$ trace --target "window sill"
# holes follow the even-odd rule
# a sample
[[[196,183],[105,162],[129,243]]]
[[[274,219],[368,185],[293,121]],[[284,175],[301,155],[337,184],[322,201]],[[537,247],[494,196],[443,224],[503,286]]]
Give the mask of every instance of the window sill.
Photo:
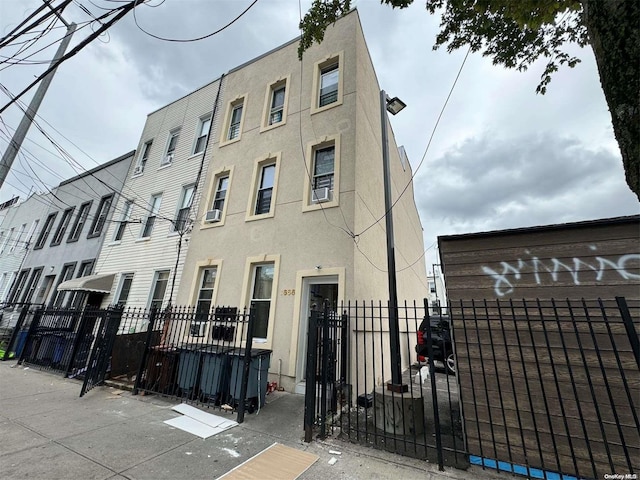
[[[144,172],[139,172],[141,173],[135,173],[131,175],[131,178],[135,178],[142,177]]]
[[[135,243],[141,243],[150,241],[151,237],[149,236],[147,237],[142,237],[135,240]]]
[[[233,139],[229,140],[224,140],[219,143],[219,147],[221,147],[229,145],[240,141],[241,139],[241,135],[239,135],[239,136]]]
[[[111,247],[112,246],[116,246],[121,244],[122,243],[119,239],[118,241],[113,241],[107,244],[107,246]]]
[[[273,210],[269,212],[264,214],[253,215],[249,215],[245,217],[245,221],[247,222],[260,220],[268,218],[273,218],[275,213]]]
[[[224,225],[224,218],[217,222],[202,222],[200,225],[200,230],[204,230],[212,228],[220,227]]]
[[[302,212],[321,210],[329,208],[338,207],[339,203],[338,199],[334,199],[327,202],[309,203],[302,206]]]
[[[329,104],[325,105],[321,107],[316,106],[312,107],[310,114],[312,115],[326,111],[341,105],[343,104],[343,101],[341,97],[337,100]]]
[[[162,170],[166,169],[172,166],[174,164],[172,163],[168,163],[166,164],[160,165],[157,170],[159,171]]]
[[[203,150],[202,152],[194,153],[190,155],[187,159],[187,161],[197,157],[203,156],[204,152]]]
[[[281,121],[270,125],[265,125],[261,126],[260,130],[260,134],[274,129],[282,126],[286,124],[286,118]]]

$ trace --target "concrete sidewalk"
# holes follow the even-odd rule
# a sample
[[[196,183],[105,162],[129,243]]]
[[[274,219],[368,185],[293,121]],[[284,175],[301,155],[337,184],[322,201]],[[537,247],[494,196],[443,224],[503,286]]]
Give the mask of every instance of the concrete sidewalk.
[[[97,387],[79,399],[81,383],[19,365],[14,362],[0,362],[0,478],[5,479],[194,479],[215,479],[276,442],[319,455],[319,460],[299,478],[306,479],[455,479],[482,478],[508,479],[512,476],[476,469],[464,471],[447,468],[446,472],[439,472],[436,466],[420,461],[334,440],[307,444],[302,442],[304,400],[302,396],[279,392],[269,395],[266,406],[257,414],[245,415],[245,423],[204,440],[162,422],[180,415],[170,409],[176,402],[154,396],[133,396],[127,392],[108,387]],[[225,414],[216,410],[211,412],[235,420],[235,414]],[[277,478],[277,472],[264,472],[263,478]],[[333,456],[338,460],[334,465],[328,464]],[[340,451],[341,455],[329,454],[330,450]]]

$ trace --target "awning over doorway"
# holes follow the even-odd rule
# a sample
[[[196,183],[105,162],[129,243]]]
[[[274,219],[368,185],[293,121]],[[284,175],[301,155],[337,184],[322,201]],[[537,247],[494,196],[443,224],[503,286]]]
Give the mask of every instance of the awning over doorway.
[[[92,275],[76,278],[63,282],[58,286],[58,290],[84,291],[109,294],[111,290],[115,276],[114,272],[112,274],[104,274]]]

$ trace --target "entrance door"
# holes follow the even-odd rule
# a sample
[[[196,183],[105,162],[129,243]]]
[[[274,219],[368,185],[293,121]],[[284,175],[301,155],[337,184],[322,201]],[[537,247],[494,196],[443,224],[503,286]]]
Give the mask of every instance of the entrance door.
[[[303,288],[299,335],[298,350],[296,366],[296,393],[304,394],[307,344],[307,336],[310,312],[314,310],[323,311],[325,303],[330,311],[337,312],[338,306],[338,275],[326,275],[328,276],[307,277],[303,278],[302,286]]]

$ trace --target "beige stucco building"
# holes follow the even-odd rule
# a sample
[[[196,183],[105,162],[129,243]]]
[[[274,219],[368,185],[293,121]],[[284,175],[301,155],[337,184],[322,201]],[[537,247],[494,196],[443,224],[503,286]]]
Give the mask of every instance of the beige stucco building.
[[[323,43],[308,50],[300,63],[297,56],[297,39],[232,70],[224,77],[219,126],[210,139],[207,154],[209,161],[175,303],[209,309],[213,304],[246,307],[255,304],[258,319],[254,346],[273,350],[270,373],[281,375],[282,386],[291,391],[302,382],[308,312],[327,303],[334,310],[345,300],[387,301],[388,295],[380,105],[380,90],[356,10],[328,28]],[[422,230],[413,195],[412,172],[403,150],[399,150],[388,122],[391,167],[395,244],[399,301],[420,301],[428,294]]]

